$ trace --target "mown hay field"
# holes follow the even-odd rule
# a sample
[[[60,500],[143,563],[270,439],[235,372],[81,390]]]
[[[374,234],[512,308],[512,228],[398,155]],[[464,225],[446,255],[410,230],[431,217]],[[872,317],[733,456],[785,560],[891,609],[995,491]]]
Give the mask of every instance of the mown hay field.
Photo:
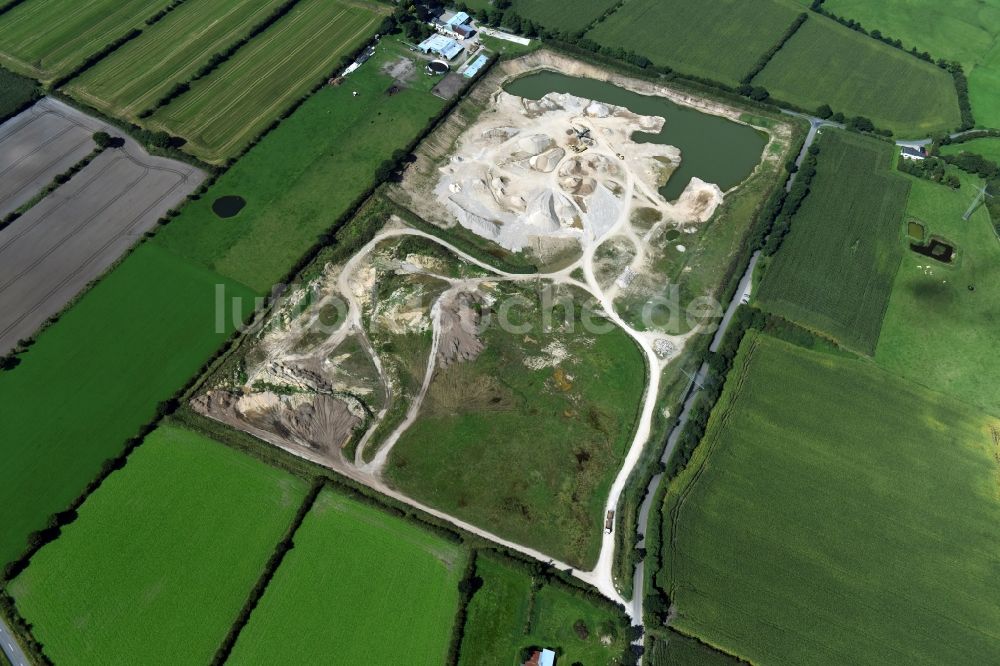
[[[228,664],[329,663],[333,654],[337,663],[407,664],[414,666],[435,666],[445,662],[458,602],[458,583],[464,573],[468,555],[459,544],[451,543],[407,521],[326,489],[319,497],[294,537],[295,546],[286,556],[240,636]]]
[[[0,403],[17,407],[5,410],[0,423],[0,453],[5,461],[0,470],[0,561],[11,561],[25,549],[27,534],[43,527],[49,515],[64,510],[98,472],[103,461],[118,454],[129,437],[154,416],[156,403],[168,398],[191,377],[233,329],[216,330],[216,285],[222,285],[228,296],[242,297],[244,315],[252,305],[253,293],[242,286],[149,243],[140,246],[53,325],[43,332],[15,369],[0,374]]]
[[[786,664],[819,663],[986,663],[994,659],[1000,634],[1000,579],[996,575],[996,554],[1000,548],[1000,469],[996,421],[960,402],[893,376],[864,359],[807,350],[753,333],[745,341],[693,461],[671,487],[667,498],[669,543],[665,564],[677,613],[672,626],[753,663]]]
[[[477,560],[477,574],[484,583],[470,601],[460,654],[459,666],[506,665],[519,663],[523,648],[543,646],[560,651],[560,663],[613,664],[624,648],[627,641],[623,624],[626,618],[606,607],[596,605],[559,584],[539,583],[539,589],[533,589],[533,578],[526,570],[481,551]],[[585,633],[573,627],[580,621]]]
[[[897,150],[890,144],[836,130],[826,130],[821,137],[817,171],[806,199],[792,221],[791,230],[776,254],[767,265],[758,298],[764,308],[831,337],[844,346],[866,354],[874,353],[895,274],[904,248],[902,218],[908,190],[908,182],[889,170]]]
[[[709,3],[695,3],[684,0],[630,0],[587,34],[588,38],[602,45],[624,48],[645,56],[658,65],[671,67],[680,72],[735,85],[750,71],[760,57],[775,45],[801,12],[801,8],[785,0],[766,0],[749,3],[736,0],[720,0]]]
[[[954,169],[949,171],[960,178],[963,187],[957,191],[939,184],[909,176],[911,187],[906,207],[907,220],[916,220],[925,227],[925,237],[937,236],[954,245],[957,251],[955,260],[949,265],[906,249],[895,279],[875,357],[878,363],[900,375],[978,406],[995,415],[1000,415],[1000,387],[996,380],[1000,373],[1000,356],[993,352],[1000,344],[1000,242],[995,233],[988,211],[981,205],[967,222],[962,217],[982,183],[980,179]]]
[[[841,17],[857,20],[868,30],[877,30],[894,39],[901,39],[905,48],[915,47],[921,51],[928,51],[935,59],[942,58],[962,63],[970,83],[970,96],[975,117],[979,124],[991,127],[1000,127],[1000,0],[953,0],[945,4],[934,0],[884,0],[878,3],[867,0],[827,0],[823,5],[825,9]]]
[[[167,425],[151,434],[122,470],[114,473],[81,507],[77,521],[65,528],[61,537],[38,552],[27,570],[12,582],[9,590],[49,657],[57,663],[209,664],[276,545],[287,530],[304,497],[307,485],[298,478],[184,429]]]
[[[139,114],[151,108],[176,85],[187,81],[215,54],[237,42],[268,17],[284,0],[255,0],[248,2],[209,0],[188,0],[152,27],[146,29],[141,37],[129,42],[69,84],[65,89],[69,94],[104,112],[137,121]]]
[[[889,129],[903,137],[918,137],[942,130],[954,130],[961,122],[957,96],[952,76],[941,68],[840,25],[831,19],[813,13],[754,80],[753,84],[765,87],[774,98],[811,110],[825,104],[848,116],[865,116],[881,128]]]
[[[412,497],[499,535],[537,549],[574,566],[586,569],[593,567],[600,550],[604,504],[610,487],[631,444],[645,383],[645,362],[639,348],[627,334],[606,320],[604,333],[586,332],[583,294],[575,291],[552,292],[556,303],[569,296],[577,305],[570,324],[563,333],[563,307],[556,307],[553,331],[543,330],[543,302],[534,287],[508,287],[493,295],[497,303],[520,303],[511,319],[515,326],[527,325],[523,332],[507,332],[499,323],[500,310],[492,313],[493,321],[480,336],[486,349],[474,360],[437,369],[417,419],[402,435],[389,458],[385,478]]]
[[[87,58],[128,33],[131,29],[143,27],[145,20],[170,3],[169,0],[29,0],[0,16],[0,64],[22,74],[48,82],[70,72]]]
[[[186,150],[207,161],[218,163],[236,155],[296,100],[327,76],[344,56],[354,51],[372,36],[383,16],[373,8],[335,0],[303,0],[294,9],[257,37],[209,76],[196,82],[189,90],[148,119],[150,129],[167,131],[187,139]]]

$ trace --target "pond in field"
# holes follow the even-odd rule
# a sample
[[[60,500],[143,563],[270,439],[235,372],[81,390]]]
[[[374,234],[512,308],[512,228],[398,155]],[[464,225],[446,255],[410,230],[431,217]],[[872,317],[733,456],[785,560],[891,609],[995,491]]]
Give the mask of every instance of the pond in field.
[[[910,243],[910,249],[918,254],[923,255],[944,263],[952,263],[955,253],[955,247],[942,239],[932,237],[927,244]]]
[[[233,195],[228,195],[219,198],[214,201],[212,205],[213,212],[220,218],[229,218],[238,214],[245,206],[246,202],[242,197]]]
[[[676,200],[693,176],[716,184],[724,191],[742,182],[760,161],[767,139],[765,134],[751,127],[676,104],[665,98],[638,94],[609,83],[592,79],[572,77],[549,71],[542,71],[516,79],[504,86],[505,91],[516,96],[537,100],[551,92],[567,93],[583,98],[625,107],[636,114],[665,117],[664,129],[658,134],[639,132],[632,135],[635,141],[673,145],[681,150],[681,164],[660,192],[668,201]]]

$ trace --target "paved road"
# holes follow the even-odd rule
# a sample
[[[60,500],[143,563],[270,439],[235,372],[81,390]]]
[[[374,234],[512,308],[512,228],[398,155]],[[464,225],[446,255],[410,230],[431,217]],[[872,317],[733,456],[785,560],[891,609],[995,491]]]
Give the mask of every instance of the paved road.
[[[29,666],[31,663],[14,637],[12,632],[2,617],[0,617],[0,646],[7,658],[13,666]]]
[[[689,383],[681,413],[676,424],[669,434],[661,459],[665,465],[673,454],[680,436],[688,420],[691,409],[697,397],[700,387],[708,376],[708,364],[703,363],[694,379]],[[731,322],[733,315],[745,296],[749,295],[752,284],[752,277],[760,255],[759,251],[753,254],[739,285],[735,292],[710,346],[710,352],[717,350]],[[637,546],[644,546],[651,506],[664,475],[660,473],[654,476],[647,487],[646,494],[640,508],[637,524]],[[633,579],[633,595],[630,605],[633,622],[642,625],[642,606],[645,587],[644,562],[640,561],[636,567]],[[843,125],[791,111],[783,110],[785,114],[806,119],[810,122],[810,129],[796,162],[799,166],[821,127],[829,126],[843,128]],[[791,175],[785,189],[790,191],[798,172]]]

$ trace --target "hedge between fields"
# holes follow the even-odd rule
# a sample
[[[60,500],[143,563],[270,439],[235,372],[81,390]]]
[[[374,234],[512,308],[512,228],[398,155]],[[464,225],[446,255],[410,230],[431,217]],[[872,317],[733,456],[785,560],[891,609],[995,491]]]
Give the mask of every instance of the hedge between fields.
[[[802,12],[796,18],[779,39],[769,50],[762,55],[747,74],[741,80],[741,84],[750,84],[755,77],[762,71],[776,54],[799,29],[805,22],[808,18],[808,13]]]
[[[848,19],[835,14],[822,7],[825,0],[813,0],[810,6],[810,10],[831,19],[848,28],[913,56],[920,60],[933,64],[947,71],[952,75],[960,109],[961,121],[958,131],[962,131],[973,128],[975,123],[968,92],[968,83],[961,64],[940,59],[935,60],[928,51],[918,51],[915,45],[907,50],[900,39],[890,37],[875,29],[869,31],[863,27],[861,23],[853,19]]]
[[[0,220],[0,232],[14,222],[62,185],[68,182],[75,175],[81,171],[110,146],[97,146],[93,151],[74,164],[67,170],[58,174],[38,193],[27,202]]]
[[[458,666],[459,662],[461,645],[464,638],[468,612],[468,606],[474,595],[483,586],[483,580],[478,576],[476,567],[478,555],[478,551],[472,548],[463,576],[458,585],[459,593],[459,599],[452,627],[452,633],[449,643],[447,655],[445,662],[446,666]]]
[[[315,479],[312,485],[281,540],[276,545],[263,570],[225,638],[213,657],[212,666],[220,666],[226,662],[242,631],[288,552],[294,547],[294,536],[314,504],[319,494],[326,485],[324,479]]]
[[[242,38],[238,40],[225,49],[210,56],[207,62],[188,80],[175,84],[165,95],[155,102],[153,106],[141,112],[138,118],[147,118],[158,110],[189,90],[192,83],[209,75],[230,59],[244,46],[252,39],[260,34],[292,10],[302,0],[285,0],[287,1],[278,7],[268,16],[255,26]]]
[[[0,6],[0,15],[5,14],[19,5],[27,1],[28,0],[10,0]]]

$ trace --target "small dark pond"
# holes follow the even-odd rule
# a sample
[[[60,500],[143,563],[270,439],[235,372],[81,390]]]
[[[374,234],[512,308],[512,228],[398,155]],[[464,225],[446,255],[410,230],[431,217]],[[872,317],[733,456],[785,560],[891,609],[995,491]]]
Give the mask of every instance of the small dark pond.
[[[931,238],[927,244],[910,243],[910,249],[921,255],[926,256],[943,263],[951,263],[955,254],[955,247],[937,238]]]
[[[245,206],[246,202],[242,197],[234,195],[228,195],[219,198],[214,201],[212,205],[213,212],[220,218],[229,218],[238,214]]]

